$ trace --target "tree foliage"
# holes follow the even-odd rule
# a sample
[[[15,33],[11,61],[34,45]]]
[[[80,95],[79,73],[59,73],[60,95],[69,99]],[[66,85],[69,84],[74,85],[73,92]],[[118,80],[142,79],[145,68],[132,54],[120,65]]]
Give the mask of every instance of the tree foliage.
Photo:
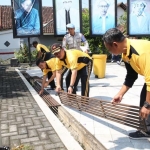
[[[123,30],[122,31],[126,36],[127,34],[127,11],[125,11],[124,14],[119,17],[118,21],[120,25],[121,27],[122,25]]]
[[[14,52],[15,57],[17,58],[20,63],[28,63],[29,61],[29,53],[28,46],[25,44],[24,43],[22,47],[21,45],[19,50]],[[37,53],[37,51],[35,50],[31,52],[31,61],[35,61]]]

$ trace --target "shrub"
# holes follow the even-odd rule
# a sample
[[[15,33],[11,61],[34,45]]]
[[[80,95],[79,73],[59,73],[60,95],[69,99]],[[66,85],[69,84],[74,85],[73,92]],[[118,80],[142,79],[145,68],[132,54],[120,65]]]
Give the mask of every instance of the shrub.
[[[28,63],[29,61],[29,52],[28,48],[26,44],[25,43],[22,47],[21,45],[19,50],[14,52],[15,57],[17,58],[20,63]],[[35,50],[31,52],[31,60],[32,62],[36,60],[37,51]]]

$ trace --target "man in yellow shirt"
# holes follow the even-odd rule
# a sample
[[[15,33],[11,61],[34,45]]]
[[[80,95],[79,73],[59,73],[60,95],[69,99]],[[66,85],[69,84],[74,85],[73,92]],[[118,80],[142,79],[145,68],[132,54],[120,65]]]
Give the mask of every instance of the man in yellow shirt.
[[[54,81],[54,79],[56,76],[56,58],[54,58],[56,57],[52,58],[47,61],[42,60],[41,58],[37,59],[36,64],[39,68],[43,70],[43,79],[41,89],[39,93],[40,94],[42,94],[45,87],[47,87],[50,83]],[[65,72],[63,70],[61,74],[62,76],[62,82],[63,80],[63,76]],[[46,79],[48,75],[52,75],[48,78],[48,81],[46,81]],[[63,84],[61,81],[61,88],[63,88]],[[53,89],[54,89],[57,87],[55,86]]]
[[[39,68],[43,70],[43,79],[41,89],[39,93],[41,95],[43,92],[44,88],[48,86],[52,81],[54,81],[55,76],[56,78],[56,65],[55,67],[56,62],[56,58],[52,58],[46,61],[42,60],[44,59],[39,58],[38,60],[37,58],[36,64]],[[46,81],[48,74],[50,75],[48,79],[48,81]],[[56,88],[54,87],[53,87],[54,89]]]
[[[42,60],[46,61],[53,57],[53,56],[50,51],[45,45],[41,44],[40,45],[37,41],[33,41],[32,45],[36,48],[38,52],[37,57],[37,59],[41,58]],[[50,85],[52,90],[55,89],[56,85],[55,87],[55,83],[54,80],[52,80],[49,85]],[[53,73],[49,72],[48,72],[47,76],[49,80],[50,78],[52,74]]]
[[[122,54],[122,59],[125,63],[125,66],[127,70],[127,74],[124,83],[122,87],[115,97],[113,98],[112,102],[113,104],[118,103],[120,103],[125,93],[131,88],[135,81],[138,77],[138,74],[143,75],[145,78],[145,82],[141,92],[140,101],[140,107],[142,107],[140,112],[140,116],[143,118],[147,119],[146,122],[148,132],[141,131],[137,131],[132,133],[129,133],[129,137],[133,139],[143,139],[150,138],[150,66],[150,41],[145,40],[131,39],[125,38],[125,37],[121,31],[115,28],[114,28],[107,30],[105,34],[103,35],[103,39],[105,46],[109,51],[115,55]]]
[[[51,57],[51,53],[49,49],[44,45],[43,44],[39,44],[37,41],[33,41],[32,46],[33,44],[33,48],[34,46],[38,52],[37,57],[37,58],[41,58],[45,61],[50,59]]]
[[[78,84],[80,77],[81,79],[81,92],[82,96],[89,96],[89,80],[92,68],[92,61],[91,57],[87,54],[81,51],[75,49],[73,50],[66,50],[66,51],[63,49],[61,44],[57,43],[56,43],[51,46],[51,50],[53,54],[57,57],[56,62],[56,75],[57,85],[56,90],[58,93],[61,89],[61,74],[63,67],[63,66],[69,69],[71,69],[71,71],[70,75],[67,80],[70,82],[66,83],[68,93],[73,94],[71,93],[76,94],[76,87]]]

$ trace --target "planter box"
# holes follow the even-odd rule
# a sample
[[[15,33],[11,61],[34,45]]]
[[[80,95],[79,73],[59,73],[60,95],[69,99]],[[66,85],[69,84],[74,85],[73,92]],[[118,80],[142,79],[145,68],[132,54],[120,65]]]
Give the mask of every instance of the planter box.
[[[18,59],[16,58],[11,58],[10,61],[11,67],[18,67],[19,65]]]

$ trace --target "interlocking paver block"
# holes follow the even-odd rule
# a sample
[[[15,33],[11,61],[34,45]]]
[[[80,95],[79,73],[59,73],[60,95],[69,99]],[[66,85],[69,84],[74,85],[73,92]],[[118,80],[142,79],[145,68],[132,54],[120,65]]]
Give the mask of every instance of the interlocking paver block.
[[[25,127],[20,127],[22,128],[18,128],[18,131],[20,135],[23,134],[27,134],[27,128]]]
[[[33,119],[34,126],[35,125],[41,125],[41,121],[36,119]]]
[[[46,131],[53,130],[53,128],[51,127],[48,127],[44,128],[36,129],[39,131]]]
[[[37,131],[34,129],[32,130],[28,130],[29,137],[37,137],[38,135]]]
[[[26,124],[27,123],[32,123],[33,125],[32,119],[30,118],[24,118]]]
[[[51,124],[47,121],[43,122],[42,121],[42,125],[45,127],[49,127],[50,125]]]
[[[22,134],[24,135],[20,135],[12,136],[11,135],[10,140],[21,139],[27,138],[29,136],[26,134]]]
[[[44,150],[43,146],[34,146],[34,149],[37,150]]]
[[[43,116],[45,114],[42,112],[37,112],[38,117],[39,116]]]
[[[14,114],[8,114],[8,119],[11,120],[16,119]]]
[[[2,145],[9,145],[10,144],[9,141],[10,143],[9,137],[2,137]]]
[[[39,137],[33,137],[31,138],[21,139],[21,143],[24,143],[37,141],[39,140]]]
[[[2,137],[11,136],[19,134],[16,132],[12,132],[10,133],[5,133],[1,134]]]
[[[41,141],[37,141],[33,142],[33,145],[42,145],[43,144],[44,145],[52,143],[50,140],[39,140]]]
[[[49,139],[49,137],[47,133],[43,131],[44,132],[38,132],[41,140],[45,140]]]
[[[59,137],[55,134],[49,136],[51,141],[53,142],[51,143],[57,143],[61,141]]]
[[[3,130],[8,129],[8,124],[1,124],[1,130]]]
[[[7,120],[7,114],[1,113],[1,119],[3,120]]]
[[[15,125],[9,125],[9,132],[13,132],[17,131],[17,126]]]
[[[16,116],[17,123],[18,122],[24,122],[23,117],[21,116]]]
[[[33,129],[39,129],[44,127],[41,125],[36,125],[34,126],[33,124],[32,126],[28,126],[27,128],[28,130]]]

